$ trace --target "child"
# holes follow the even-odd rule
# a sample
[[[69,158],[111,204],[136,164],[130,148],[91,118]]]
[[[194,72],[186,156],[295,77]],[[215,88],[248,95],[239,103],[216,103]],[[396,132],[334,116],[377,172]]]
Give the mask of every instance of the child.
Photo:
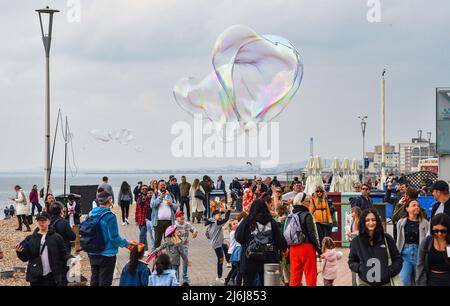
[[[352,219],[350,227],[350,229],[347,233],[347,240],[352,241],[359,233],[359,231],[358,226],[361,213],[362,212],[360,208],[356,206],[352,208],[351,209],[351,215]]]
[[[191,264],[184,252],[184,246],[182,245],[181,232],[177,229],[176,225],[171,225],[166,229],[165,234],[166,242],[164,243],[151,254],[147,260],[147,263],[155,254],[159,254],[161,251],[165,250],[166,254],[169,256],[171,264],[171,269],[175,270],[176,275],[179,282],[179,273],[180,257],[186,262],[189,267]]]
[[[180,286],[178,281],[174,270],[170,269],[171,264],[170,257],[166,254],[161,254],[157,259],[155,264],[156,268],[154,272],[150,276],[148,280],[148,286]]]
[[[281,232],[283,233],[284,231],[284,227],[286,219],[286,218],[289,214],[289,204],[286,203],[288,202],[284,202],[279,206],[278,206],[276,210],[277,214],[275,217],[275,221],[279,224]],[[283,257],[281,260],[281,271],[283,279],[285,286],[289,286],[290,280],[290,266],[289,257]]]
[[[120,282],[119,286],[147,286],[150,272],[148,268],[146,263],[142,261],[144,254],[144,244],[131,241],[129,246],[130,252],[130,261],[125,266],[122,271],[120,278]]]
[[[324,237],[322,244],[322,254],[320,258],[323,260],[322,270],[322,274],[324,286],[333,286],[333,282],[337,277],[337,261],[341,259],[343,255],[341,252],[335,250],[335,244],[333,240],[329,237]]]
[[[221,213],[218,209],[213,212],[213,218],[206,221],[204,226],[208,226],[206,233],[207,234],[207,238],[211,240],[211,244],[216,254],[217,258],[217,276],[216,281],[220,281],[221,283],[225,283],[225,280],[222,278],[224,257],[227,252],[227,247],[224,243],[223,229],[222,226],[228,222],[231,212],[229,207],[227,204],[227,211],[224,219],[221,218]]]
[[[240,281],[239,268],[240,256],[241,246],[235,239],[235,233],[239,223],[237,219],[232,219],[229,224],[230,238],[229,236],[230,242],[230,248],[228,249],[228,253],[230,257],[230,261],[232,265],[232,268],[225,280],[225,285],[226,287],[229,283],[231,279],[235,285],[240,285]],[[235,281],[237,277],[237,282]]]
[[[177,211],[176,214],[176,220],[175,224],[177,228],[178,231],[180,231],[183,248],[185,256],[188,256],[189,238],[189,233],[192,233],[192,236],[195,240],[196,236],[197,238],[198,232],[189,222],[185,221],[184,212],[182,211]],[[183,260],[183,285],[185,286],[189,285],[189,280],[187,270],[188,272],[188,267],[187,262]]]

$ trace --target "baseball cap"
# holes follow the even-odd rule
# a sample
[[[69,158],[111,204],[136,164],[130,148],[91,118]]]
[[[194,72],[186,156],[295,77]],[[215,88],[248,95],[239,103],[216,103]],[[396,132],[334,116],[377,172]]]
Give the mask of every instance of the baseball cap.
[[[38,220],[43,220],[48,219],[46,220],[51,220],[51,216],[46,212],[41,212],[40,214],[36,215],[35,219]]]
[[[220,210],[215,210],[212,212],[212,216],[213,216],[217,214],[221,214]]]
[[[184,212],[182,211],[177,211],[175,215],[176,219],[177,218],[181,216],[184,216]]]
[[[432,191],[435,190],[446,192],[449,192],[449,187],[448,183],[442,180],[438,180],[433,184],[431,189]]]
[[[105,204],[111,197],[110,193],[107,192],[107,191],[103,191],[97,194],[97,200],[99,205]]]

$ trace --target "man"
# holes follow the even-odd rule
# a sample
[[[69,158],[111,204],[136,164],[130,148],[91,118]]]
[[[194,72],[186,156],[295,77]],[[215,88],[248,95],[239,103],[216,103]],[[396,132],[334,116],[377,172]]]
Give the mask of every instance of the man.
[[[258,177],[256,180],[256,184],[253,186],[252,190],[253,194],[256,194],[258,198],[262,193],[266,193],[268,192],[268,188],[262,181],[262,177]]]
[[[354,183],[353,188],[353,192],[361,192],[361,184],[359,182],[355,182],[357,183]]]
[[[432,193],[437,202],[433,205],[431,213],[431,219],[436,215],[440,213],[444,213],[450,216],[450,202],[449,187],[448,183],[442,180],[438,180],[433,184],[432,189]]]
[[[268,186],[267,187],[267,194],[270,196],[272,196],[272,191],[271,189],[272,181],[270,177],[266,177],[266,179],[264,181],[264,185]]]
[[[186,205],[187,215],[188,219],[190,219],[190,212],[189,195],[191,184],[186,181],[186,177],[185,176],[181,176],[181,183],[179,184],[180,194],[180,211],[184,212],[184,208]]]
[[[177,181],[176,177],[172,177],[168,186],[167,189],[171,194],[174,199],[174,200],[176,203],[180,203],[181,197],[180,193],[180,189],[177,183]]]
[[[406,202],[406,198],[404,198],[406,194],[406,191],[408,187],[407,183],[403,179],[398,185],[398,190],[395,196],[393,196],[393,191],[394,193],[392,181],[391,183],[390,181],[387,185],[386,193],[384,199],[385,202],[392,204],[392,214],[391,218],[393,225],[393,237],[395,241],[397,238],[397,224],[400,218],[394,214],[398,210],[398,206],[403,204]]]
[[[282,201],[286,201],[290,202],[291,205],[295,196],[301,192],[302,192],[302,184],[300,181],[296,181],[298,182],[295,182],[294,187],[293,185],[294,190],[283,195],[282,197]]]
[[[154,228],[155,234],[155,248],[158,248],[161,244],[162,239],[166,230],[169,226],[173,225],[175,221],[175,213],[177,209],[177,204],[173,198],[167,190],[166,183],[163,179],[158,184],[158,191],[154,195],[151,200],[150,206],[152,210],[152,223]]]
[[[361,196],[352,199],[351,204],[352,209],[353,207],[357,206],[363,211],[366,209],[373,208],[373,202],[371,198],[369,196],[370,192],[370,188],[369,184],[363,183],[365,184],[362,184],[361,192]]]
[[[150,209],[150,203],[151,199],[148,195],[148,185],[142,185],[141,190],[142,194],[141,195],[136,202],[135,219],[136,224],[139,229],[139,243],[144,243],[144,249],[147,253],[148,250],[147,235],[147,224],[146,220],[148,213]],[[147,255],[149,254],[144,254]]]
[[[274,185],[276,187],[281,187],[281,183],[278,181],[277,176],[274,176],[272,181],[271,184],[272,185]]]
[[[91,268],[91,286],[111,286],[112,284],[115,268],[117,255],[119,246],[123,248],[128,246],[129,242],[120,236],[116,216],[110,211],[113,204],[112,195],[105,191],[101,191],[97,196],[97,202],[99,206],[94,208],[90,213],[89,218],[95,218],[100,224],[101,232],[105,242],[105,246],[103,250],[99,252],[88,252]]]
[[[215,188],[217,190],[222,190],[226,195],[225,182],[223,180],[221,174],[219,177],[218,175],[217,183],[216,181]]]
[[[141,195],[141,189],[143,184],[142,181],[139,181],[136,187],[134,188],[133,192],[135,200],[136,203],[137,201]]]
[[[243,196],[243,188],[239,181],[237,177],[236,176],[230,184],[229,188],[231,193],[232,201],[232,207],[236,206],[235,205],[235,202],[238,198]]]
[[[97,189],[103,188],[102,189],[110,194],[112,198],[113,204],[114,202],[114,193],[112,187],[108,182],[108,177],[104,176],[102,179],[102,183],[100,184],[99,185]]]

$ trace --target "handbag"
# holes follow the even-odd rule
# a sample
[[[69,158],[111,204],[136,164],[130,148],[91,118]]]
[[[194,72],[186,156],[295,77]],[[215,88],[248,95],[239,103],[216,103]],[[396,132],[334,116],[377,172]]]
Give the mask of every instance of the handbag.
[[[404,286],[404,285],[400,277],[400,274],[398,274],[395,276],[390,278],[390,282],[391,286]],[[392,263],[391,255],[390,253],[388,244],[386,239],[385,237],[385,242],[388,255],[388,265],[389,267]]]
[[[47,244],[47,243],[46,239],[44,243],[40,248],[39,256],[35,257],[29,262],[27,270],[27,281],[31,282],[42,277],[43,273],[43,267],[42,263],[41,256]]]
[[[205,194],[200,190],[202,189],[197,189],[195,192],[195,193],[194,197],[203,201],[204,199],[205,201]]]

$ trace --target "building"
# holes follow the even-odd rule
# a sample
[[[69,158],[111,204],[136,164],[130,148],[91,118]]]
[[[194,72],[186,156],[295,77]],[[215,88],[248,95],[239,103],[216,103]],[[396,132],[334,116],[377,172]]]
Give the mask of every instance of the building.
[[[400,143],[399,146],[400,172],[405,174],[413,172],[419,171],[419,161],[423,159],[431,158],[436,156],[436,143],[432,143],[424,139],[413,138],[410,143]]]
[[[395,152],[395,146],[389,143],[385,143],[385,169],[386,173],[391,173],[397,174],[400,172],[399,161],[399,152]],[[382,145],[378,145],[374,147],[374,152],[370,152],[367,154],[369,157],[369,170],[368,168],[369,173],[374,173],[381,174],[382,156]]]

